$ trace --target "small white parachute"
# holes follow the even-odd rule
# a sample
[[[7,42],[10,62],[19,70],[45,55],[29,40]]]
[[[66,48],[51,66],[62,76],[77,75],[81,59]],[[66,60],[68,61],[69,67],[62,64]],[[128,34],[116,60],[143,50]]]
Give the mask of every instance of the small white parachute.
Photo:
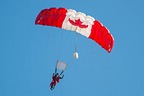
[[[64,71],[67,67],[67,64],[61,61],[57,60],[56,69]]]

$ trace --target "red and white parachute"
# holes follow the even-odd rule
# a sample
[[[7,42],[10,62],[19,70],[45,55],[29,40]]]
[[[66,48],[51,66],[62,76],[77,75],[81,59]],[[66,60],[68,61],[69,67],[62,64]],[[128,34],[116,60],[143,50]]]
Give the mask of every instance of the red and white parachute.
[[[75,10],[63,8],[57,8],[53,7],[51,8],[45,9],[40,12],[37,17],[35,21],[35,25],[36,24],[47,26],[52,26],[57,27],[68,30],[74,31],[81,34],[82,35],[95,41],[96,42],[108,52],[110,53],[112,49],[114,44],[114,40],[113,36],[112,36],[107,28],[102,25],[102,23],[101,23],[93,18],[93,17],[86,15],[85,14],[80,12],[76,12]]]

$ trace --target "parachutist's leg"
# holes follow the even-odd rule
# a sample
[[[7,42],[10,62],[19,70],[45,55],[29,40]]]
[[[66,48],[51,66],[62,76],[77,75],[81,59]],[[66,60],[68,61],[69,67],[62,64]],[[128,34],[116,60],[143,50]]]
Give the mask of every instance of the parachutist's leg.
[[[55,84],[53,83],[50,84],[50,89],[53,90],[55,86]]]
[[[54,90],[52,89],[54,88],[50,87],[51,90]]]
[[[50,89],[53,90],[53,86],[51,86]]]
[[[50,84],[50,89],[52,90],[53,89],[52,86],[54,85]]]
[[[56,86],[53,86],[53,90],[55,87]]]

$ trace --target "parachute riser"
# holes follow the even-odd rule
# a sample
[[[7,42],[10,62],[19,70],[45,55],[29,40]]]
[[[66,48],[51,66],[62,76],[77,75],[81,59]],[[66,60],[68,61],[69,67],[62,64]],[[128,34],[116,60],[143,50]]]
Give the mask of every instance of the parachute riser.
[[[76,33],[76,38],[75,45],[74,54],[73,54],[75,59],[78,59],[77,47],[78,37],[78,33]]]
[[[76,37],[75,46],[75,50],[73,51],[77,52],[77,47],[78,37],[78,33],[76,33]]]

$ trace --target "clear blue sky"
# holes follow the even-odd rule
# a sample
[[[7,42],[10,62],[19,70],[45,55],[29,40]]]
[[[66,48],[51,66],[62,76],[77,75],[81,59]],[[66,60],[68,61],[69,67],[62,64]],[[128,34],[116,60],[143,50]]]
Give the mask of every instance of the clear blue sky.
[[[144,34],[144,0],[26,0],[0,0],[0,96],[144,96],[144,42],[143,38]],[[39,26],[34,24],[35,18],[42,9],[50,7],[64,7],[68,9],[73,9],[87,14],[93,16],[97,20],[101,21],[110,31],[113,35],[115,39],[114,47],[111,53],[108,53],[97,44],[91,40],[79,35],[78,42],[78,47],[79,59],[75,60],[73,56],[75,41],[75,33],[70,31],[62,30],[58,28],[50,27]],[[65,76],[56,87],[52,92],[49,88],[49,84],[51,81],[51,76],[54,71],[54,69],[57,58],[69,64],[65,72]]]

